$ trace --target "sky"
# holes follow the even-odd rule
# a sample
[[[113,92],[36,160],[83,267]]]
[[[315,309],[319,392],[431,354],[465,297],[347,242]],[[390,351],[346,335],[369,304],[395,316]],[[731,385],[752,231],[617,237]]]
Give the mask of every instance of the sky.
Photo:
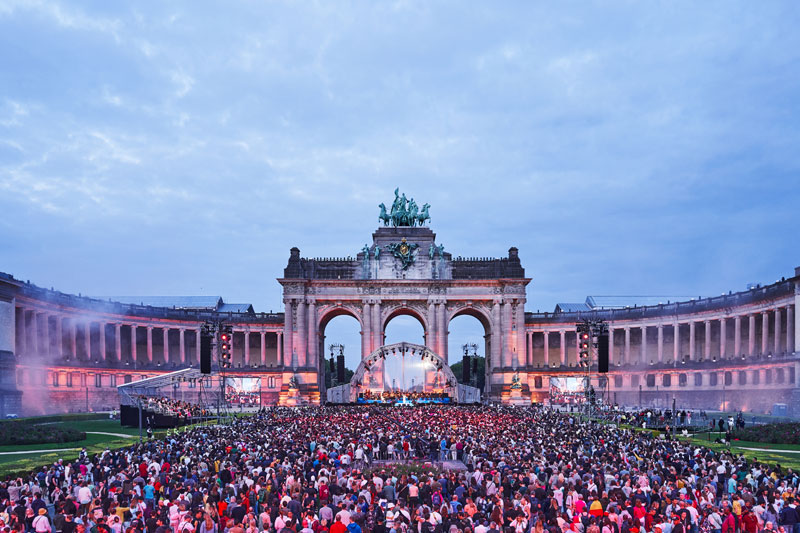
[[[800,201],[800,5],[796,2],[428,2],[78,2],[0,0],[0,271],[66,292],[96,295],[221,295],[228,301],[253,303],[257,311],[281,310],[280,277],[293,245],[306,257],[356,255],[377,226],[378,204],[391,202],[395,186],[420,203],[430,203],[431,227],[453,255],[501,257],[516,245],[529,278],[527,311],[551,310],[557,302],[581,301],[588,295],[714,295],[791,275],[799,264],[797,214]]]

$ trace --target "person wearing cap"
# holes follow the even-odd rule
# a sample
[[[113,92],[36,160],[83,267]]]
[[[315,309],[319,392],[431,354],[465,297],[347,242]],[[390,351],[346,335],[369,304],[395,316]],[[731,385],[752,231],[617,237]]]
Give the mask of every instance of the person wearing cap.
[[[34,533],[52,533],[52,529],[46,508],[39,508],[37,512],[36,511],[37,516],[32,520],[32,525]]]

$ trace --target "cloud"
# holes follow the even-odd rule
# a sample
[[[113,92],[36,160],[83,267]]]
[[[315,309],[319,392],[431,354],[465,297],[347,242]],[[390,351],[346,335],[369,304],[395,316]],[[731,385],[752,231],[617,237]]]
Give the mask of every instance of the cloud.
[[[94,283],[118,288],[93,292],[172,293],[208,286],[207,278],[219,278],[212,292],[276,309],[280,287],[263,279],[281,274],[290,246],[298,245],[307,255],[338,256],[356,253],[377,223],[377,207],[398,186],[420,202],[429,202],[436,236],[456,255],[504,255],[515,244],[533,281],[528,309],[549,309],[556,300],[580,299],[591,293],[719,293],[755,280],[772,280],[792,270],[799,237],[791,230],[798,200],[796,147],[800,142],[797,12],[791,2],[777,2],[755,12],[742,3],[669,5],[587,4],[579,13],[567,7],[534,5],[464,10],[455,4],[414,2],[362,5],[228,3],[224,9],[184,2],[166,5],[84,4],[0,1],[0,77],[0,209],[18,224],[0,240],[7,270],[62,288],[91,294]],[[240,255],[236,264],[210,253],[221,234]],[[57,253],[65,242],[86,262],[62,265]],[[177,239],[187,255],[169,252]]]

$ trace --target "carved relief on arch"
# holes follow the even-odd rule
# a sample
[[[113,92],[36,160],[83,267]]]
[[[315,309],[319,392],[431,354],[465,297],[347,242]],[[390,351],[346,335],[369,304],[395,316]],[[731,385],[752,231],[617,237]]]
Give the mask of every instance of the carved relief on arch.
[[[414,302],[410,303],[390,302],[388,303],[384,302],[381,306],[381,321],[382,327],[384,330],[389,319],[402,314],[410,315],[419,320],[422,325],[425,332],[428,332],[427,313],[427,307],[424,303]]]
[[[487,332],[491,331],[491,306],[486,303],[460,303],[452,304],[448,307],[447,321],[448,323],[457,316],[465,314],[473,316],[480,321],[487,330]]]
[[[362,313],[361,308],[350,304],[343,304],[328,303],[324,304],[318,304],[316,309],[317,317],[317,326],[320,331],[335,317],[343,315],[351,316],[357,320],[361,328],[363,326]]]

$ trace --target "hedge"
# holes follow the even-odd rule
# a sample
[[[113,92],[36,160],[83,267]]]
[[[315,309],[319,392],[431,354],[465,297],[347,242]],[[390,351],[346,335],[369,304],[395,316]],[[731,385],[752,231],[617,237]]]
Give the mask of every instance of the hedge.
[[[800,423],[796,422],[790,422],[788,423],[775,423],[748,427],[744,429],[738,429],[732,433],[732,438],[745,441],[772,443],[775,444],[800,444]]]
[[[59,443],[79,441],[86,439],[86,433],[77,430],[56,425],[40,424],[32,424],[27,421],[5,421],[0,423],[0,445],[48,444],[53,443]]]

